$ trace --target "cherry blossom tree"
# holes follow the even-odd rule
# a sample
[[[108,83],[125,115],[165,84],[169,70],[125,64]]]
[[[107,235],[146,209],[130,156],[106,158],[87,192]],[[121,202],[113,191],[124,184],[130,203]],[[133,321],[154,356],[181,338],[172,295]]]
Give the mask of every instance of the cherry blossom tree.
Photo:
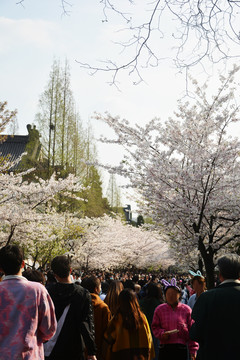
[[[112,217],[107,214],[100,218],[82,218],[80,223],[84,230],[83,235],[80,240],[76,240],[71,254],[76,266],[83,266],[89,269],[100,269],[104,270],[133,265],[140,269],[150,266],[160,267],[161,266],[166,267],[174,263],[170,250],[163,236],[156,230],[151,231],[143,227],[136,228],[126,223],[120,216]]]
[[[17,110],[11,110],[7,109],[7,102],[5,101],[0,101],[0,133],[2,134],[6,129],[9,125],[16,123],[17,119],[16,121]],[[2,135],[0,135],[0,142],[3,142],[6,138],[6,136]]]
[[[172,264],[168,246],[158,231],[149,231],[143,228],[136,228],[124,222],[120,217],[114,218],[106,215],[100,218],[78,218],[77,213],[57,212],[57,207],[53,205],[59,201],[55,195],[74,196],[71,194],[83,190],[82,186],[74,176],[70,175],[65,179],[57,179],[54,175],[48,180],[39,179],[35,182],[24,181],[25,172],[19,174],[9,173],[7,170],[14,165],[6,162],[0,174],[0,242],[1,246],[14,242],[19,244],[24,248],[26,257],[31,260],[33,267],[37,263],[43,267],[51,261],[54,256],[61,254],[68,254],[74,259],[77,266],[83,266],[93,269],[107,269],[131,264],[141,268],[151,265],[159,267],[159,265],[166,266]]]
[[[85,230],[81,224],[81,220],[76,215],[67,212],[59,213],[52,209],[51,209],[43,213],[37,214],[37,219],[35,215],[34,221],[23,222],[16,227],[13,239],[23,247],[26,258],[31,260],[32,266],[35,267],[37,262],[44,269],[51,261],[56,255],[75,253],[82,239]]]
[[[35,229],[37,232],[37,224],[41,223],[41,222],[48,226],[47,221],[51,214],[47,211],[48,209],[47,205],[57,203],[58,200],[56,195],[60,194],[66,197],[75,197],[73,193],[82,191],[83,187],[77,178],[70,174],[66,179],[56,179],[55,174],[48,180],[44,180],[40,178],[33,182],[24,181],[24,177],[27,173],[32,171],[32,169],[19,174],[9,173],[7,170],[14,164],[6,163],[1,167],[0,178],[0,217],[1,223],[0,240],[1,244],[9,244],[12,239],[21,240],[14,237],[17,228],[19,228],[19,235],[21,232],[23,239],[29,231],[29,224],[34,224]],[[54,212],[54,208],[53,206],[52,212]],[[45,219],[43,222],[43,216]]]
[[[186,257],[189,255],[200,256],[206,271],[208,287],[212,287],[214,283],[214,275],[215,257],[222,251],[226,251],[228,245],[233,246],[240,237],[240,143],[238,138],[234,138],[229,135],[228,129],[239,121],[239,107],[235,92],[236,85],[234,78],[239,68],[234,68],[227,77],[220,77],[220,86],[216,95],[211,97],[208,93],[208,88],[200,86],[195,82],[195,101],[185,103],[181,99],[178,110],[174,117],[163,123],[158,119],[154,119],[144,127],[137,125],[133,127],[125,120],[121,120],[108,114],[104,117],[98,114],[97,118],[105,121],[116,133],[116,140],[101,139],[102,141],[124,145],[127,154],[120,165],[111,170],[128,177],[131,185],[137,189],[142,197],[141,208],[147,215],[152,217],[156,225],[161,227],[169,237],[171,244],[175,249],[177,257]]]

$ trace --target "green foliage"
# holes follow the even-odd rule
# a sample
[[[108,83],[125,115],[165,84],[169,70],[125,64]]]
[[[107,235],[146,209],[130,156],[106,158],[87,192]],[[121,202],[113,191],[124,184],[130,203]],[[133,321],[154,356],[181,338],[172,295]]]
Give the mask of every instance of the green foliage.
[[[60,205],[57,207],[59,212],[68,211],[75,212],[80,216],[97,217],[101,216],[105,213],[109,213],[110,208],[107,200],[103,198],[102,191],[102,184],[99,173],[95,167],[87,165],[87,162],[95,162],[97,154],[90,125],[87,129],[83,129],[79,114],[75,112],[76,105],[72,93],[70,83],[70,73],[67,60],[64,67],[61,66],[60,61],[55,60],[52,66],[48,83],[45,90],[41,96],[39,102],[39,111],[36,118],[41,136],[44,160],[36,166],[35,174],[45,179],[50,177],[54,171],[58,177],[65,178],[70,172],[79,177],[82,183],[86,189],[81,193],[73,194],[79,198],[84,200],[68,199],[59,195]]]
[[[121,208],[121,195],[119,187],[117,185],[116,178],[114,174],[111,174],[109,180],[107,191],[107,197],[110,205],[113,210],[114,208],[117,214],[118,210],[119,209]]]
[[[125,214],[123,209],[124,208],[120,206],[118,207],[110,207],[112,213],[113,212],[115,214],[121,215],[123,219],[124,218],[125,220]],[[106,200],[107,202],[107,199]]]
[[[64,224],[60,223],[53,224],[49,224],[50,229],[49,234],[49,239],[43,241],[39,236],[41,237],[41,233],[36,233],[31,236],[31,240],[24,245],[23,247],[25,258],[32,260],[33,264],[32,266],[35,267],[37,262],[42,268],[44,268],[49,265],[51,261],[55,256],[65,254],[69,252],[73,251],[73,243],[76,241],[81,241],[82,237],[85,232],[84,228],[77,222],[73,222],[70,218],[66,217]],[[48,240],[51,239],[51,241]]]
[[[34,240],[34,242],[33,246],[23,248],[24,250],[25,259],[30,259],[33,261],[33,265],[32,265],[34,268],[37,262],[40,266],[40,267],[44,268],[51,263],[51,260],[56,256],[65,254],[67,251],[67,247],[64,243],[63,241],[59,241],[59,239],[54,239],[56,240],[48,241]]]
[[[102,184],[98,170],[94,166],[90,166],[88,170],[87,175],[83,183],[86,189],[81,195],[87,200],[82,202],[81,210],[82,210],[84,216],[91,217],[98,217],[103,216],[104,213],[108,213],[111,211],[110,207],[106,198],[103,198],[102,191]]]
[[[147,267],[146,271],[148,272],[146,273],[152,273],[157,272],[157,273],[162,271],[163,269],[161,265],[157,265],[159,266],[151,266]]]

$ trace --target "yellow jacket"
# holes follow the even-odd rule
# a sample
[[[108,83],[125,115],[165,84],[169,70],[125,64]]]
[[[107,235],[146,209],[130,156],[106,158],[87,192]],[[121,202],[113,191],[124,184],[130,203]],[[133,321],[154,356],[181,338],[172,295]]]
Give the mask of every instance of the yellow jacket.
[[[143,313],[142,316],[144,320],[142,325],[139,329],[134,331],[130,331],[123,327],[123,322],[122,315],[119,313],[112,318],[104,335],[107,345],[105,357],[105,360],[147,360],[151,360],[155,356],[153,343],[151,334],[149,326],[146,318]]]

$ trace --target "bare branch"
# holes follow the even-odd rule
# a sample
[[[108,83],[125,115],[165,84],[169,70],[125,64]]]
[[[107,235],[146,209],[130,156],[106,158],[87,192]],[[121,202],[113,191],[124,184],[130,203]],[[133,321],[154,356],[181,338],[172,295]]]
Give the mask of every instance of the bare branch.
[[[146,11],[147,20],[133,26],[138,4],[134,4],[133,1],[129,0],[129,4],[136,7],[135,12],[133,10],[132,15],[117,8],[114,0],[102,0],[104,18],[103,22],[109,22],[108,15],[111,10],[121,17],[128,27],[124,29],[129,31],[129,41],[117,42],[124,50],[136,50],[128,61],[117,62],[112,60],[105,60],[106,66],[87,64],[82,61],[78,61],[82,68],[89,70],[92,75],[99,71],[110,72],[112,77],[110,84],[115,82],[120,72],[125,70],[129,71],[129,75],[136,75],[138,80],[133,82],[136,84],[142,81],[141,69],[152,66],[159,66],[160,61],[167,59],[159,55],[161,52],[161,46],[159,41],[151,41],[156,34],[159,40],[167,39],[170,35],[176,45],[173,48],[173,53],[172,60],[177,68],[181,70],[185,69],[187,74],[189,69],[197,65],[204,66],[204,61],[206,60],[213,64],[220,63],[225,63],[229,59],[238,59],[240,55],[236,46],[240,45],[240,14],[239,9],[240,5],[239,1],[224,0],[220,2],[216,0],[211,0],[207,1],[201,0],[181,0],[177,1],[173,0],[153,0],[145,5],[148,7]],[[170,27],[163,23],[166,18],[169,19]],[[169,29],[173,33],[169,34]]]
[[[61,4],[63,11],[63,15],[69,16],[71,13],[71,11],[66,9],[73,6],[72,5],[72,4],[65,0],[61,0]]]
[[[124,47],[129,47],[135,45],[137,45],[136,55],[129,61],[121,65],[117,65],[117,64],[110,60],[106,61],[107,65],[104,67],[94,67],[88,64],[77,61],[81,66],[81,67],[86,69],[92,71],[91,75],[99,71],[109,72],[113,72],[111,84],[115,83],[118,73],[122,70],[129,69],[129,76],[133,73],[137,74],[139,80],[133,83],[136,85],[143,80],[138,69],[138,60],[142,54],[143,50],[147,49],[149,54],[148,58],[147,63],[149,63],[151,57],[154,57],[157,61],[157,65],[159,60],[150,49],[148,42],[151,36],[152,32],[152,24],[160,3],[160,0],[158,0],[156,3],[154,8],[151,14],[148,22],[142,24],[141,26],[133,28],[134,27],[130,27],[131,30],[138,30],[138,35],[129,40],[128,44],[120,44]],[[111,8],[121,14],[125,19],[125,15],[114,8],[111,3]],[[105,10],[107,3],[109,6],[109,1],[101,1],[104,5]],[[143,37],[142,32],[144,31],[148,32]],[[130,22],[129,18],[126,22]]]
[[[65,15],[69,16],[71,13],[71,11],[67,9],[70,7],[71,9],[72,5],[70,2],[69,2],[65,0],[60,0],[61,6],[63,10],[63,15]],[[24,4],[25,0],[20,0],[16,2],[16,5],[22,5],[20,6],[24,7]]]
[[[17,1],[16,4],[17,5],[22,5],[24,8],[23,2],[25,1],[23,0],[19,0],[21,1]]]

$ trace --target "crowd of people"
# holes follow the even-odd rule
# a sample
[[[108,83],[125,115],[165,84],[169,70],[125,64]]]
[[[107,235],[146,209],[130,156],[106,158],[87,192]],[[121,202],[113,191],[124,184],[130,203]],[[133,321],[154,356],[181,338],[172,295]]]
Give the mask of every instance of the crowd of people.
[[[51,263],[51,268],[45,275],[41,270],[25,269],[23,251],[16,245],[9,245],[0,249],[0,270],[4,274],[0,283],[0,360],[124,360],[192,360],[197,359],[215,360],[240,359],[237,340],[240,317],[240,259],[238,255],[225,255],[218,260],[220,284],[211,290],[207,290],[204,276],[199,271],[179,276],[171,274],[161,274],[109,273],[72,273],[70,258],[64,255],[54,257]]]

